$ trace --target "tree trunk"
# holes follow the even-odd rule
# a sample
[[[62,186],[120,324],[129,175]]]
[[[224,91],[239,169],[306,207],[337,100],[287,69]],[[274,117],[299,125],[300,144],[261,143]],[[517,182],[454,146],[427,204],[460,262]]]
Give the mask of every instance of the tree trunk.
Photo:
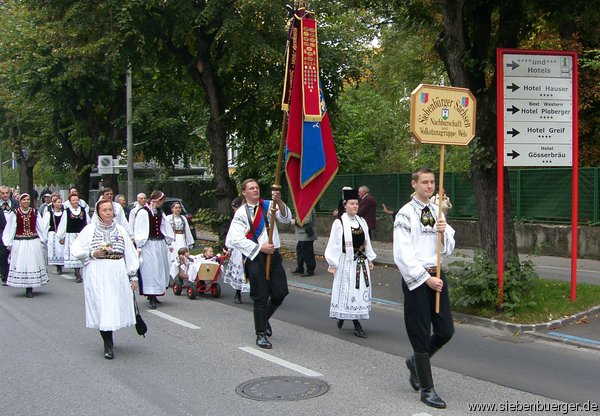
[[[225,108],[221,83],[212,64],[209,50],[211,43],[214,39],[204,34],[198,28],[196,35],[198,48],[195,63],[192,69],[193,80],[200,85],[204,91],[210,115],[206,131],[206,136],[210,146],[210,157],[213,168],[213,176],[216,187],[215,192],[215,197],[217,201],[217,212],[221,217],[229,218],[231,210],[230,203],[235,195],[235,183],[230,179],[227,160],[227,130]],[[220,221],[212,225],[215,231],[223,240],[227,229],[228,223]]]
[[[114,174],[109,174],[107,175],[102,175],[102,187],[105,188],[111,188],[113,191],[114,196],[115,196],[121,192],[119,192],[118,175]]]
[[[37,158],[32,158],[30,157],[26,159],[20,159],[18,162],[19,182],[20,192],[25,193],[32,195],[32,206],[34,206],[33,194],[32,194],[34,187],[33,174],[33,170],[38,160]]]
[[[496,136],[496,75],[487,86],[483,62],[486,59],[491,40],[490,35],[492,6],[484,1],[474,12],[471,20],[478,39],[470,45],[466,33],[464,22],[468,20],[464,14],[465,0],[438,0],[444,19],[444,30],[434,47],[442,60],[453,86],[469,88],[477,100],[476,134],[477,138],[471,145],[474,149],[471,161],[471,175],[477,198],[480,237],[483,251],[491,259],[497,261],[497,198],[496,151],[497,147]],[[505,263],[518,257],[510,190],[506,169],[505,168],[504,211],[505,230],[504,235],[504,249]],[[470,60],[476,60],[478,65],[473,64]]]
[[[77,180],[76,187],[78,191],[80,198],[84,199],[87,203],[93,205],[93,201],[90,201],[89,196],[90,185],[91,181],[90,178],[90,174],[92,169],[92,165],[87,165],[83,166],[77,166],[77,172],[76,176]]]

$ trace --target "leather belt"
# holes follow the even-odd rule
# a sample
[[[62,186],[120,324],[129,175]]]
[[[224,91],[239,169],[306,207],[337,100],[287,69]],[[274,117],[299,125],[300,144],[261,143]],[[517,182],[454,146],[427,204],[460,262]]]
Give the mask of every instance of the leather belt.
[[[437,267],[435,266],[431,266],[433,267],[425,267],[426,271],[432,276],[437,276]]]

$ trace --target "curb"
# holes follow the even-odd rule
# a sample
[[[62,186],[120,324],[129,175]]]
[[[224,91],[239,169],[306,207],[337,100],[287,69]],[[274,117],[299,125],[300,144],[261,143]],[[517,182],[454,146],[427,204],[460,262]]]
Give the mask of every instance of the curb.
[[[531,324],[525,324],[511,323],[495,319],[486,318],[452,311],[454,320],[457,322],[480,326],[500,330],[516,337],[524,335],[549,341],[600,351],[600,344],[589,343],[582,340],[551,335],[543,331],[551,331],[576,321],[587,315],[596,313],[600,313],[600,305],[597,305],[576,314],[547,322]],[[306,290],[318,292],[326,294],[331,292],[329,289],[306,285],[299,282],[289,281],[290,286]],[[394,302],[390,302],[383,299],[373,299],[373,303],[402,310],[403,306]],[[281,245],[290,250],[295,250],[295,247],[290,247],[284,240]],[[203,239],[211,241],[217,241],[217,238],[211,238],[205,235]],[[390,265],[390,263],[384,261],[378,262],[374,262],[381,265]]]

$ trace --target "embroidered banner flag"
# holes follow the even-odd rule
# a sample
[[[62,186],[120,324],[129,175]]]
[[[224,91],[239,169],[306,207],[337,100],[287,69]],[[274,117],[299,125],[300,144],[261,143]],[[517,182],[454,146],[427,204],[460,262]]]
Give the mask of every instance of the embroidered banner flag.
[[[291,27],[286,54],[286,73],[282,109],[289,109],[286,143],[286,154],[285,171],[299,222],[303,223],[331,182],[338,170],[338,162],[322,89],[319,81],[316,22],[313,15],[302,10],[297,10]]]

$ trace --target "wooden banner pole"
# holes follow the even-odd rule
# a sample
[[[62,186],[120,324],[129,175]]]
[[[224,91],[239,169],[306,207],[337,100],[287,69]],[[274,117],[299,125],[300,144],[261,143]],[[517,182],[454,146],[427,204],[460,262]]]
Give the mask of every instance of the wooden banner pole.
[[[444,215],[442,210],[443,204],[444,194],[444,172],[445,150],[445,145],[442,143],[440,151],[440,163],[439,180],[438,203],[438,219]],[[444,233],[440,232],[438,235],[437,246],[437,258],[436,277],[441,279],[441,248],[444,237]],[[440,292],[436,292],[435,303],[435,311],[438,315],[440,311]]]

